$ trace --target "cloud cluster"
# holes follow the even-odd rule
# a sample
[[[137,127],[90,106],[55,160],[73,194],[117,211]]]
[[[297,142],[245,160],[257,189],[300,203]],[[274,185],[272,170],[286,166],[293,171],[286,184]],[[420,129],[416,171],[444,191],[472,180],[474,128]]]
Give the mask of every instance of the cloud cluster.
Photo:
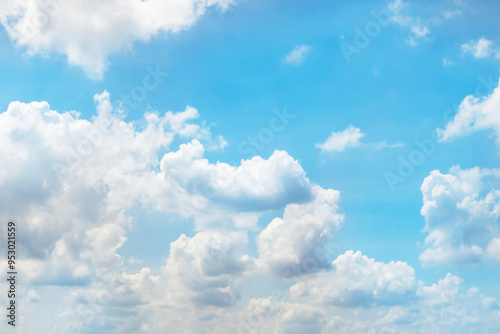
[[[62,301],[68,306],[59,311],[66,320],[61,322],[64,328],[95,326],[95,322],[107,320],[119,329],[120,318],[113,314],[116,302],[126,305],[139,321],[157,307],[177,307],[181,305],[210,305],[214,307],[233,305],[239,300],[238,281],[255,267],[255,260],[246,255],[246,229],[255,229],[258,217],[263,211],[279,209],[291,204],[306,205],[313,197],[313,189],[299,163],[283,151],[275,151],[269,159],[254,157],[235,166],[224,163],[211,163],[203,157],[206,143],[212,145],[210,129],[196,124],[197,110],[191,107],[182,112],[146,113],[143,120],[134,123],[125,121],[120,110],[112,107],[108,92],[94,96],[98,113],[90,120],[80,119],[77,112],[59,112],[51,110],[47,102],[12,102],[6,111],[0,114],[0,158],[5,162],[0,168],[1,220],[14,219],[23,225],[18,247],[24,256],[20,266],[24,282],[34,287],[27,297],[36,308],[35,302],[44,296],[44,286],[71,287],[69,296]],[[176,215],[193,220],[200,232],[189,239],[184,235],[170,245],[170,255],[160,276],[154,276],[147,267],[136,273],[129,273],[117,251],[127,240],[126,234],[134,218],[127,211],[144,205],[165,213]],[[334,206],[339,193],[328,194],[320,199]],[[170,147],[175,138],[185,142],[174,152]],[[111,305],[94,301],[109,295]],[[98,316],[96,309],[107,311]]]
[[[216,211],[211,204],[217,203],[217,210],[230,211],[241,213],[276,209],[281,208],[288,203],[308,201],[311,197],[311,186],[301,166],[284,151],[275,151],[267,160],[257,156],[247,160],[242,160],[240,166],[236,167],[225,163],[219,163],[212,164],[203,158],[204,147],[198,140],[194,140],[189,143],[180,145],[179,151],[166,153],[160,161],[160,171],[157,176],[157,184],[162,189],[159,198],[167,198],[170,202],[170,196],[165,196],[164,191],[169,192],[173,189],[180,189],[187,196],[197,201],[189,204],[186,212],[203,209],[207,220],[207,213]],[[161,206],[165,207],[170,204],[161,201]]]
[[[206,231],[197,234],[191,238],[181,235],[179,239],[172,243],[170,247],[170,255],[163,271],[169,285],[179,296],[179,302],[183,303],[186,298],[199,305],[211,305],[221,307],[234,305],[239,298],[238,293],[235,289],[236,279],[254,267],[254,259],[245,254],[246,250],[247,238],[246,233],[242,232],[225,233]]]
[[[462,14],[461,8],[464,4],[463,2],[455,1],[451,4],[446,4],[447,7],[451,5],[451,8],[447,8],[439,13],[428,17],[419,17],[411,14],[410,9],[412,6],[412,2],[400,0],[395,0],[387,5],[388,10],[392,13],[391,21],[400,26],[409,29],[409,33],[405,43],[413,47],[417,46],[421,42],[431,40],[431,27],[436,27],[440,25],[444,22],[452,19]]]
[[[120,110],[112,107],[108,92],[94,96],[98,113],[90,120],[81,119],[76,112],[59,112],[51,110],[47,102],[13,103],[0,116],[0,157],[5,163],[0,166],[0,210],[2,220],[15,218],[23,229],[18,243],[24,258],[20,266],[26,288],[20,297],[27,311],[55,320],[38,324],[39,319],[31,315],[19,328],[24,332],[75,332],[158,333],[162,332],[197,333],[286,333],[335,331],[340,333],[405,332],[417,325],[423,333],[430,325],[448,332],[461,326],[460,319],[474,325],[481,321],[487,330],[495,325],[496,301],[473,290],[463,292],[461,278],[450,274],[433,285],[416,280],[414,268],[403,262],[379,262],[351,249],[339,255],[331,243],[345,218],[339,208],[340,192],[311,184],[298,161],[283,151],[275,151],[269,158],[255,157],[242,161],[236,166],[220,162],[213,163],[204,157],[205,147],[213,143],[210,129],[198,124],[198,111],[190,106],[181,112],[147,113],[140,122],[125,122]],[[499,209],[497,189],[485,192],[498,177],[499,171],[478,169],[463,171],[456,169],[446,176],[434,171],[424,182],[424,215],[429,233],[428,253],[438,259],[468,259],[478,246],[483,255],[499,258],[500,245],[495,226]],[[119,254],[134,218],[133,209],[144,206],[159,213],[193,221],[195,227],[171,242],[169,255],[162,267],[133,270]],[[242,288],[257,277],[277,281],[278,295],[263,289],[249,295]],[[275,214],[261,229],[257,222],[264,212]],[[456,257],[438,257],[443,249]],[[171,148],[175,140],[182,142],[179,147]],[[474,307],[482,307],[483,311],[473,314]],[[452,232],[439,240],[443,230]],[[250,247],[255,247],[256,255],[250,255]],[[424,312],[438,309],[440,314]],[[441,220],[445,217],[453,218],[452,222]]]
[[[421,212],[427,222],[424,231],[429,233],[425,240],[426,248],[420,256],[420,260],[425,264],[456,263],[468,263],[482,261],[490,255],[495,258],[498,256],[498,240],[494,238],[499,236],[498,221],[500,213],[500,170],[475,168],[463,170],[458,167],[453,167],[448,174],[442,174],[438,171],[433,171],[424,181],[421,188],[424,202]]]
[[[388,9],[392,14],[391,21],[403,27],[410,27],[410,32],[406,41],[407,44],[411,46],[417,46],[420,40],[425,40],[431,32],[427,24],[421,24],[420,19],[404,14],[407,10],[410,4],[401,0],[396,0],[388,4]]]
[[[188,0],[184,1],[162,0],[137,1],[133,0],[92,1],[74,0],[69,1],[59,0],[11,0],[4,3],[0,9],[0,22],[5,28],[10,37],[18,46],[27,48],[28,52],[32,54],[58,53],[66,55],[70,64],[82,67],[89,76],[95,79],[101,79],[108,64],[107,57],[114,53],[132,48],[134,42],[149,42],[152,37],[161,33],[176,33],[191,26],[211,7],[217,7],[222,10],[226,10],[233,0]]]
[[[296,298],[308,300],[309,302],[342,307],[356,307],[360,306],[369,307],[373,305],[392,305],[410,302],[416,286],[414,268],[402,262],[381,263],[367,257],[358,252],[349,251],[339,257],[333,262],[331,271],[318,274],[315,278],[305,280],[294,285],[290,289],[291,295]]]
[[[404,262],[380,263],[357,252],[348,251],[332,262],[332,270],[305,277],[288,289],[289,301],[282,297],[252,298],[243,311],[226,313],[218,325],[207,327],[210,333],[326,333],[434,333],[466,333],[472,330],[490,332],[498,328],[498,307],[495,299],[481,295],[476,288],[464,289],[462,279],[449,273],[435,284],[426,284],[421,281],[416,281],[413,268]]]
[[[95,97],[98,114],[92,121],[79,119],[77,114],[61,113],[51,110],[46,102],[22,103],[14,101],[0,117],[3,126],[0,130],[0,157],[5,163],[0,167],[1,205],[4,219],[16,218],[26,223],[24,246],[34,273],[43,266],[37,262],[51,258],[70,263],[72,258],[92,258],[86,254],[92,249],[96,252],[113,252],[124,243],[123,230],[131,219],[122,212],[138,203],[150,203],[162,211],[194,219],[200,226],[209,220],[213,226],[254,224],[257,217],[253,213],[282,207],[290,203],[307,201],[311,196],[311,187],[301,166],[285,152],[276,151],[268,160],[257,157],[242,161],[238,168],[224,163],[211,164],[203,156],[204,148],[202,144],[210,135],[210,130],[190,122],[199,116],[196,109],[189,107],[181,113],[166,112],[163,116],[156,113],[147,113],[141,130],[121,119],[121,114],[109,103],[109,94],[105,92]],[[159,160],[159,150],[168,150],[175,137],[193,140],[173,152],[168,152]],[[83,264],[77,273],[68,273],[69,277],[87,277],[88,271]]]

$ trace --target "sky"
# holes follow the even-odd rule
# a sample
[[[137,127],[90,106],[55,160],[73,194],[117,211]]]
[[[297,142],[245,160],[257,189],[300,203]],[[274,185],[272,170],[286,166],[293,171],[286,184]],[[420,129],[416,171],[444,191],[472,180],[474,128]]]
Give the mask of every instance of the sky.
[[[0,268],[7,277],[7,222],[16,223],[16,326],[9,325],[6,315],[0,323],[1,333],[255,333],[500,333],[500,226],[500,39],[499,4],[493,1],[449,0],[438,1],[168,0],[7,0],[0,9]],[[7,280],[0,281],[0,302],[4,313],[9,302]]]

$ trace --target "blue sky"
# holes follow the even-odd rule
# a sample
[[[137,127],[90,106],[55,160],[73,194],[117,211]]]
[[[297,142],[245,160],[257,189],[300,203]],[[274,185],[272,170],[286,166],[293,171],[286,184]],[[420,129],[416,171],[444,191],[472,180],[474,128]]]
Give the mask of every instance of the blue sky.
[[[241,320],[257,314],[264,320],[250,326],[255,333],[388,333],[397,332],[486,333],[500,330],[497,279],[500,274],[499,188],[500,74],[499,4],[486,1],[359,1],[346,3],[327,1],[189,0],[177,5],[172,1],[109,1],[105,3],[18,0],[0,9],[0,155],[5,163],[0,167],[2,220],[15,219],[20,226],[20,270],[23,280],[18,333],[32,333],[41,317],[47,316],[44,332],[77,331],[83,333],[235,333]],[[326,237],[333,250],[324,259],[314,255]],[[111,292],[110,302],[94,302],[92,296]],[[312,260],[318,267],[304,272],[304,265]],[[92,309],[92,318],[78,313],[82,308]],[[284,297],[272,298],[273,289],[279,290]],[[444,312],[427,314],[432,307]],[[118,278],[119,288],[108,286]]]

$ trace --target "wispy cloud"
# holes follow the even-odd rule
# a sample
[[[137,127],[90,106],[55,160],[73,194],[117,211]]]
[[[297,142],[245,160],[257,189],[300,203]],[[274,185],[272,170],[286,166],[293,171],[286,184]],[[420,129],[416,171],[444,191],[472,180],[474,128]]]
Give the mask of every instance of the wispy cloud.
[[[357,147],[362,146],[371,147],[375,149],[392,148],[402,147],[404,144],[398,143],[390,144],[385,141],[370,143],[365,144],[360,141],[366,135],[358,128],[351,125],[344,130],[337,132],[332,132],[325,142],[321,143],[316,143],[315,146],[320,149],[322,153],[331,152],[340,152],[344,151],[347,147]]]
[[[430,29],[426,26],[415,25],[410,28],[411,33],[407,41],[407,43],[411,46],[417,46],[418,44],[418,40],[426,38],[430,33]]]
[[[443,59],[443,66],[450,66],[454,64],[454,62],[450,60],[449,61],[446,57],[444,58]]]
[[[365,144],[368,146],[374,147],[375,149],[394,148],[399,148],[405,146],[401,143],[387,143],[385,140],[383,141],[373,143]]]
[[[284,63],[292,65],[297,65],[301,64],[312,50],[310,46],[302,44],[303,45],[296,45],[294,49],[287,54],[284,59]]]
[[[448,20],[453,18],[454,17],[462,14],[461,10],[447,10],[443,12],[443,17]]]
[[[500,49],[496,47],[494,42],[483,37],[476,41],[471,41],[462,45],[461,48],[461,52],[464,54],[470,53],[476,58],[486,58],[494,55],[498,58],[500,58]]]

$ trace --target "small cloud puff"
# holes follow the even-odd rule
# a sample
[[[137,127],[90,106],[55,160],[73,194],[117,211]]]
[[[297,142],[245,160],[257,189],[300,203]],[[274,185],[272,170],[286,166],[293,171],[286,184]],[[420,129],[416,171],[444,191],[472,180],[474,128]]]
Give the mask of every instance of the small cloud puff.
[[[332,132],[325,142],[321,143],[316,143],[315,146],[320,149],[322,153],[335,152],[340,152],[345,151],[346,148],[351,147],[355,147],[366,146],[371,147],[377,149],[402,147],[404,145],[402,143],[398,143],[390,144],[385,141],[383,141],[365,144],[360,141],[365,135],[359,128],[349,125],[345,130],[337,132]]]
[[[295,48],[286,55],[284,61],[287,64],[294,65],[298,65],[302,63],[312,50],[311,46],[305,45],[296,45]]]

